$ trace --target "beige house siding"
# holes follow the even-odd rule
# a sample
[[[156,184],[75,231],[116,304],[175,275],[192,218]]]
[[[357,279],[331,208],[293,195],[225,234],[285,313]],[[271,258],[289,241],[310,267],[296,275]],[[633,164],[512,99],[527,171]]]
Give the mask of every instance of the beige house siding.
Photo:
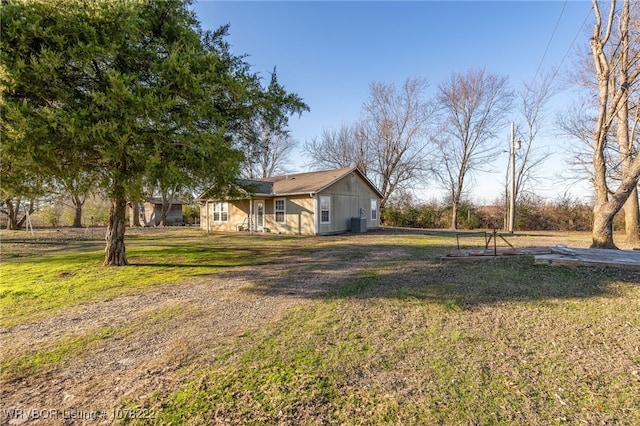
[[[287,234],[310,235],[315,235],[315,224],[314,220],[315,214],[315,198],[308,196],[288,197],[278,197],[265,201],[266,207],[266,228],[271,232]],[[285,199],[285,223],[276,223],[275,206],[275,202],[279,199]]]
[[[249,204],[248,200],[241,200],[239,201],[228,201],[228,217],[227,221],[214,221],[214,202],[206,202],[205,205],[201,206],[201,228],[208,231],[236,232],[238,225],[244,222],[249,213]]]
[[[323,235],[347,232],[352,229],[352,218],[364,218],[366,222],[366,230],[379,227],[379,206],[381,195],[360,171],[354,168],[345,168],[334,170],[305,173],[268,178],[255,182],[262,192],[256,192],[251,201],[247,199],[228,199],[228,221],[214,221],[214,200],[202,198],[201,219],[202,229],[209,231],[237,232],[241,224],[245,225],[243,230],[247,230],[248,221],[247,217],[251,214],[252,230],[286,234],[309,235]],[[277,222],[276,204],[284,203],[284,220]],[[323,221],[323,213],[327,220],[327,211],[323,209],[322,201],[329,199],[328,212],[328,221]],[[263,227],[257,214],[260,203],[263,207]],[[372,200],[376,213],[372,216]]]
[[[361,217],[360,209],[363,209],[362,216],[366,218],[366,223],[367,229],[370,229],[379,227],[379,219],[371,220],[371,200],[375,198],[379,209],[379,196],[364,181],[357,176],[354,171],[350,175],[332,185],[318,193],[318,201],[323,196],[331,196],[330,220],[330,224],[322,224],[319,211],[317,219],[318,223],[318,234],[328,234],[349,231],[351,228],[351,217]],[[375,216],[379,217],[379,213]]]
[[[264,209],[264,231],[268,232],[288,234],[311,235],[315,234],[314,210],[315,206],[315,198],[307,197],[281,197],[270,199],[253,199],[251,211],[254,215],[253,222],[255,227],[257,222],[256,215],[257,203],[263,203]],[[240,224],[247,224],[247,219],[250,211],[249,200],[228,201],[228,218],[226,222],[214,220],[213,208],[214,202],[206,202],[201,209],[201,228],[209,231],[233,232],[237,231]],[[275,199],[285,199],[285,223],[276,223],[275,212]]]

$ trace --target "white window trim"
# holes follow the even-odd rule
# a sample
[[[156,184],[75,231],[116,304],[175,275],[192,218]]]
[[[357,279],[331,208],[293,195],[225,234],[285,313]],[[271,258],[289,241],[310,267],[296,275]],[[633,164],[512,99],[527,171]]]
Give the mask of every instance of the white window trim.
[[[280,224],[285,224],[286,222],[286,198],[277,198],[279,199],[274,199],[274,222]],[[278,201],[283,201],[283,210],[279,210],[277,209],[277,205]],[[283,218],[282,222],[277,220],[278,215],[281,211],[283,214]]]
[[[320,208],[319,207],[320,213],[320,223],[323,224],[330,224],[331,222],[331,197],[329,196],[320,196],[320,204],[319,202]],[[323,211],[325,211],[325,209],[323,209],[323,200],[327,200],[328,204],[328,208],[326,210],[328,214],[328,218],[325,222],[323,219]]]
[[[228,202],[213,202],[212,205],[212,212],[213,222],[218,223],[227,223],[229,215],[228,210]],[[217,215],[217,220],[216,218]]]
[[[376,199],[371,199],[371,221],[377,221],[378,219],[379,213],[378,204],[378,200]],[[374,202],[375,204],[375,208],[373,208],[374,206]],[[374,216],[375,214],[375,218]]]

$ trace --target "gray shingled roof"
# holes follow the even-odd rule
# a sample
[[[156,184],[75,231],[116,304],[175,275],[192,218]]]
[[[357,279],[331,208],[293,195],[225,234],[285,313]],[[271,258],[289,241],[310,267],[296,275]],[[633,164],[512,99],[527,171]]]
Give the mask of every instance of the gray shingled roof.
[[[242,193],[250,192],[255,195],[270,196],[281,196],[317,193],[353,172],[360,174],[365,181],[382,197],[382,195],[376,187],[355,167],[348,167],[339,169],[320,171],[290,174],[259,179],[246,179],[239,181],[237,188],[240,188]],[[204,192],[199,198],[204,199],[209,191]]]
[[[256,182],[263,183],[272,184],[271,192],[261,192],[262,194],[279,195],[288,195],[310,193],[314,193],[319,191],[334,183],[356,169],[352,167],[339,169],[313,172],[301,173],[270,177],[256,180]]]

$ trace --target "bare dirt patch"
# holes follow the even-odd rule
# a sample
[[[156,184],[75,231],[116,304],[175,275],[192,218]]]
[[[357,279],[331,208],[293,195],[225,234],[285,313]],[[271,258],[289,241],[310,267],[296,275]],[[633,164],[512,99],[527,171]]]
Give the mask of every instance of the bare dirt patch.
[[[245,331],[278,319],[288,308],[310,302],[315,297],[333,291],[339,284],[380,257],[380,253],[371,253],[340,243],[341,237],[316,241],[312,250],[298,250],[261,265],[231,268],[221,273],[159,288],[137,294],[120,296],[95,303],[85,303],[39,321],[22,323],[0,331],[0,342],[4,358],[28,355],[33,349],[54,348],[61,342],[109,329],[111,335],[92,344],[78,356],[73,356],[54,366],[42,368],[26,377],[6,377],[2,384],[0,394],[3,409],[47,410],[106,413],[105,423],[112,423],[114,409],[130,401],[140,405],[155,392],[163,392],[174,387],[197,368],[189,363],[195,358],[215,357],[219,343],[229,339],[241,339]],[[400,248],[384,254],[387,260],[404,254]],[[41,424],[60,424],[60,420],[38,419]],[[64,424],[83,424],[82,419],[66,419]],[[13,418],[8,424],[21,424],[29,419]]]

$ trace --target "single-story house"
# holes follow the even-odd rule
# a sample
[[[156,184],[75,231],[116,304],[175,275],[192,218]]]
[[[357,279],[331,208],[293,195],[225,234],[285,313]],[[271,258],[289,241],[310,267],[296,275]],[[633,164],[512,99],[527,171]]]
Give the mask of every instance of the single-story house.
[[[210,231],[257,231],[287,234],[310,235],[327,235],[350,231],[361,232],[380,226],[380,214],[379,210],[382,194],[360,170],[354,167],[341,169],[285,175],[259,179],[241,181],[242,188],[232,196],[214,196],[215,188],[211,188],[199,197],[201,205],[200,214],[202,230]]]
[[[146,198],[144,202],[138,204],[139,217],[141,226],[156,226],[160,225],[162,214],[163,203],[161,198],[156,197]],[[182,206],[187,203],[176,199],[167,200],[170,205],[165,221],[164,225],[169,226],[176,226],[184,224]],[[135,210],[131,205],[130,208],[130,214],[133,215]]]

